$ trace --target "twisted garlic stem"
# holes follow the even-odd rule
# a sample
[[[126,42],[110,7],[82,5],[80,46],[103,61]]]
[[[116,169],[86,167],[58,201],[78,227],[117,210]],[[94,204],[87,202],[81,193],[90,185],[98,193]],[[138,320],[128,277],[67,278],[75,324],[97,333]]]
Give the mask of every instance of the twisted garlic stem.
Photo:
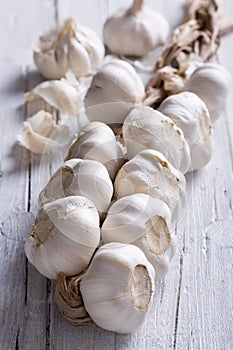
[[[129,10],[129,14],[135,14],[142,9],[142,8],[144,4],[144,0],[134,0],[134,2],[132,6]]]

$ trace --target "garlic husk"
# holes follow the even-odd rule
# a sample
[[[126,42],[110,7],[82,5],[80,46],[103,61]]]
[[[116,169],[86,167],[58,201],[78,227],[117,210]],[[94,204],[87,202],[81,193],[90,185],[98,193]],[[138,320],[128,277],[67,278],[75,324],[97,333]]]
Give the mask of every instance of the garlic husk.
[[[70,159],[64,163],[64,165],[58,169],[41,192],[39,197],[40,203],[44,204],[56,200],[56,199],[71,196],[82,196],[91,200],[102,217],[107,211],[110,204],[113,193],[113,186],[107,170],[100,162],[92,160],[74,159]]]
[[[85,88],[80,85],[75,79],[70,71],[64,79],[58,80],[46,81],[41,83],[36,86],[30,91],[25,94],[25,99],[27,102],[31,102],[36,99],[40,98],[47,102],[50,105],[55,108],[60,112],[62,116],[74,116],[84,107],[83,100],[85,92]]]
[[[187,193],[186,192],[186,181],[184,175],[173,167],[161,153],[154,150],[147,149],[142,151],[129,161],[124,164],[117,174],[114,184],[115,196],[117,199],[137,193],[142,193],[147,194],[154,198],[158,198],[167,204],[171,212],[173,220],[177,220],[180,216],[186,202]]]
[[[166,204],[160,200],[141,193],[137,193],[132,195],[121,198],[115,202],[110,208],[101,229],[102,239],[104,243],[114,242],[129,243],[138,246],[144,253],[147,258],[153,266],[155,270],[155,276],[157,280],[163,278],[166,274],[168,270],[170,261],[175,253],[175,241],[176,241],[171,224],[171,215],[170,210]]]
[[[91,85],[86,95],[85,100],[86,113],[91,121],[100,121],[108,124],[113,123],[122,123],[127,115],[136,105],[140,105],[145,92],[144,86],[140,78],[133,67],[128,63],[122,60],[117,59],[113,59],[102,66],[102,67],[93,78]]]
[[[63,315],[68,321],[74,325],[86,325],[91,323],[92,321],[85,308],[83,302],[81,295],[80,288],[80,283],[82,276],[83,278],[84,272],[76,276],[67,277],[62,273],[58,273],[56,280],[56,284],[54,296],[54,300],[56,303],[59,309]]]
[[[121,148],[117,142],[114,134],[110,127],[103,123],[99,122],[92,122],[83,128],[80,132],[77,139],[73,142],[67,155],[66,160],[74,158],[78,158],[94,160],[101,162],[105,166],[109,173],[111,179],[114,179],[119,169],[122,165],[124,161],[124,157]]]
[[[57,273],[62,272],[67,276],[71,276],[78,274],[86,269],[99,243],[100,239],[99,216],[97,210],[94,205],[88,198],[78,196],[69,197],[58,199],[41,207],[38,214],[34,225],[30,233],[25,242],[25,252],[28,259],[37,269],[44,276],[51,279],[56,279]]]
[[[38,69],[45,78],[52,79],[59,79],[65,75],[70,70],[78,78],[94,73],[98,70],[102,63],[104,55],[104,48],[102,43],[98,36],[91,29],[75,23],[74,19],[68,19],[60,26],[53,29],[41,36],[37,45],[34,45],[34,60]]]
[[[159,108],[160,112],[172,119],[177,126],[182,129],[186,140],[190,148],[191,164],[190,171],[199,169],[205,166],[210,160],[213,154],[214,148],[214,143],[213,132],[209,112],[204,102],[195,94],[191,92],[181,92],[181,93],[167,97],[162,103]]]
[[[185,90],[192,92],[199,96],[205,103],[209,111],[212,123],[214,123],[221,117],[225,110],[227,96],[231,87],[232,79],[230,73],[222,66],[218,64],[214,63],[205,63],[196,69],[193,73],[185,86]]]
[[[105,245],[100,248],[95,255],[86,273],[83,277],[80,283],[80,288],[85,307],[90,316],[96,324],[104,329],[120,333],[128,333],[132,332],[141,326],[147,315],[152,303],[155,286],[154,285],[154,269],[140,249],[133,245],[117,243],[113,242]]]
[[[132,110],[125,120],[123,127],[123,136],[126,148],[127,148],[127,158],[131,159],[139,152],[146,149],[153,149],[162,153],[173,166],[184,174],[190,169],[191,160],[189,147],[184,137],[183,132],[180,128],[178,128],[172,120],[164,115],[160,112],[149,107],[143,107],[138,107]]]
[[[128,9],[122,9],[109,18],[105,22],[103,34],[105,44],[111,52],[119,55],[134,56],[144,56],[157,47],[164,44],[169,34],[169,26],[166,20],[162,15],[143,5],[143,0],[134,0],[133,6]]]
[[[51,114],[42,110],[31,117],[27,119],[24,123],[24,129],[22,135],[18,135],[17,139],[20,145],[26,148],[32,152],[40,154],[54,150],[60,149],[68,147],[68,146],[71,141],[71,136],[69,128],[67,125],[56,125]]]

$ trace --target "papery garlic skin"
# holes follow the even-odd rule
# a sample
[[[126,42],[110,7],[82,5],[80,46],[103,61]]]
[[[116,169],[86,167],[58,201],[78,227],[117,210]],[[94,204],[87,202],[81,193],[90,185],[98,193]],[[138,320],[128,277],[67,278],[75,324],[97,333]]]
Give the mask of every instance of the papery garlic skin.
[[[26,148],[34,153],[41,154],[54,150],[60,149],[68,146],[71,137],[69,127],[65,125],[56,125],[51,114],[42,110],[31,117],[27,119],[24,123],[24,129],[22,135],[18,135],[17,139],[20,145]]]
[[[199,96],[205,103],[209,111],[212,123],[214,123],[220,118],[224,111],[226,104],[226,100],[232,83],[232,79],[230,73],[222,66],[218,64],[214,63],[205,63],[194,71],[187,83],[184,90],[192,92]]]
[[[66,159],[78,158],[94,160],[101,162],[105,166],[109,173],[111,179],[114,179],[119,169],[122,165],[124,161],[124,157],[121,148],[117,142],[114,134],[110,127],[103,123],[99,122],[92,122],[83,128],[79,134],[77,139],[73,143],[66,157]]]
[[[115,196],[117,199],[137,193],[142,193],[147,194],[154,198],[160,199],[167,204],[171,211],[172,217],[175,221],[180,216],[186,202],[186,181],[184,175],[179,171],[174,168],[160,152],[153,150],[147,149],[142,151],[129,161],[122,166],[117,175],[114,184]]]
[[[68,321],[74,325],[86,325],[91,323],[92,321],[85,308],[83,302],[81,295],[80,288],[79,289],[80,282],[85,272],[82,273],[75,276],[67,277],[61,271],[57,276],[56,280],[54,296],[54,300],[62,314]]]
[[[127,158],[131,159],[139,152],[146,149],[153,149],[162,153],[173,166],[184,174],[190,169],[191,160],[189,147],[184,137],[182,130],[176,126],[172,120],[164,115],[160,112],[149,107],[143,107],[138,107],[132,110],[125,120],[123,127],[123,136],[127,151]]]
[[[153,198],[145,194],[138,193],[121,198],[114,203],[110,208],[101,230],[103,243],[115,242],[128,243],[138,246],[144,253],[147,258],[153,266],[155,270],[155,275],[157,280],[163,278],[166,274],[168,270],[170,261],[175,253],[175,241],[176,241],[171,224],[171,214],[169,208],[165,203],[158,199]]]
[[[166,20],[162,15],[143,5],[143,0],[135,0],[133,5],[129,10],[122,9],[112,16],[105,22],[103,34],[104,36],[104,42],[110,51],[118,55],[135,56],[144,56],[157,47],[164,44],[169,34],[169,26]]]
[[[209,112],[204,102],[195,94],[191,92],[181,92],[181,93],[167,97],[162,103],[159,108],[160,112],[172,119],[177,126],[182,129],[186,140],[190,148],[191,164],[190,171],[199,169],[205,166],[211,159],[214,149],[214,143],[213,132]]]
[[[39,199],[42,204],[54,201],[59,198],[63,198],[69,196],[82,196],[87,198],[92,201],[101,216],[106,213],[110,204],[113,193],[113,186],[106,168],[100,162],[92,160],[74,159],[70,159],[64,163],[64,165],[56,171],[40,194]]]
[[[36,268],[44,276],[51,279],[56,279],[57,273],[62,272],[67,276],[70,276],[78,274],[86,269],[99,243],[100,239],[99,216],[97,210],[91,201],[85,197],[77,196],[73,196],[56,200],[53,202],[43,205],[40,209],[33,227],[25,242],[25,252],[28,259]]]
[[[39,42],[34,47],[34,60],[38,69],[45,78],[50,79],[59,79],[65,75],[69,70],[73,72],[76,77],[79,78],[89,74],[95,73],[99,68],[101,66],[104,55],[104,48],[102,43],[98,36],[91,29],[75,23],[74,19],[68,19],[63,24],[63,25],[51,30],[40,37]]]
[[[80,284],[80,288],[85,307],[87,311],[95,323],[104,329],[120,333],[130,333],[137,329],[144,321],[153,301],[153,296],[155,288],[154,283],[154,269],[140,249],[132,245],[116,243],[110,243],[101,247],[95,255],[86,273],[83,277]]]
[[[37,98],[41,98],[45,101],[50,105],[55,108],[60,112],[62,116],[73,116],[77,114],[84,106],[83,101],[83,92],[82,88],[78,82],[75,83],[74,78],[71,74],[67,74],[66,78],[59,80],[46,81],[41,83],[36,86],[30,91],[25,94],[25,101],[30,102]]]
[[[91,121],[99,121],[107,123],[122,123],[127,115],[136,105],[140,105],[145,92],[144,86],[140,78],[133,67],[128,63],[122,60],[117,59],[113,59],[102,66],[102,67],[93,78],[91,85],[86,95],[85,100],[86,113]],[[108,108],[108,112],[106,112],[106,108]]]

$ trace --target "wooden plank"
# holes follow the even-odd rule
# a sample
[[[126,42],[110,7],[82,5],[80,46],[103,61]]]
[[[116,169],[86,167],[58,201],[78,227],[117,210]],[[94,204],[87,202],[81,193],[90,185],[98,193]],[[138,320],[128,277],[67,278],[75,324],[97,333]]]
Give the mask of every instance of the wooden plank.
[[[107,0],[97,0],[99,1],[87,0],[84,1],[80,0],[57,0],[58,10],[58,18],[60,23],[65,19],[73,17],[81,24],[89,27],[95,31],[99,36],[102,39],[102,26],[105,20],[107,15],[106,10],[107,12]]]
[[[23,121],[27,115],[27,111],[23,101],[23,92],[30,87],[30,83],[37,83],[42,78],[37,76],[36,81],[32,61],[32,54],[31,45],[41,33],[48,29],[54,21],[54,13],[53,1],[41,1],[31,2],[27,1],[15,2],[11,0],[6,3],[0,3],[1,43],[3,48],[1,56],[1,78],[0,87],[2,91],[0,98],[1,104],[1,120],[2,124],[1,135],[1,180],[0,195],[1,241],[1,252],[0,257],[1,273],[1,293],[0,297],[1,311],[0,321],[1,329],[0,348],[5,350],[15,349],[44,349],[46,344],[47,308],[47,296],[46,291],[47,281],[28,264],[24,252],[24,239],[34,220],[35,209],[33,202],[36,197],[31,188],[31,177],[34,171],[31,167],[31,161],[35,157],[30,155],[28,151],[15,144],[17,135],[22,131]],[[28,74],[28,66],[33,67]]]

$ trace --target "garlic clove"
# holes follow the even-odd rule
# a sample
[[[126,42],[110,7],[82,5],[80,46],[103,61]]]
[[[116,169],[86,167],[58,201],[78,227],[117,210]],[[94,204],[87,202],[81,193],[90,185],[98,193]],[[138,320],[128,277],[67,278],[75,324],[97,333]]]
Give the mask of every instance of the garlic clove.
[[[113,186],[106,168],[100,162],[92,160],[74,159],[70,159],[64,163],[64,165],[58,169],[41,192],[39,197],[40,203],[44,204],[55,200],[59,198],[63,198],[69,196],[82,196],[91,200],[98,211],[101,217],[106,213],[110,204],[113,193]]]
[[[58,125],[54,123],[53,119],[51,114],[42,110],[37,113],[31,117],[27,119],[24,123],[24,130],[22,135],[18,135],[17,139],[20,145],[28,149],[32,152],[40,154],[53,150],[64,148],[68,146],[71,140],[71,136],[70,131],[68,126],[64,125]]]
[[[205,166],[211,159],[214,149],[214,145],[213,132],[211,124],[209,112],[204,102],[195,94],[191,92],[183,92],[166,98],[159,107],[160,112],[172,119],[177,126],[183,130],[185,138],[190,148],[191,164],[190,171],[199,169]]]
[[[232,83],[232,79],[230,73],[222,66],[218,64],[214,63],[205,63],[197,68],[193,73],[185,86],[185,90],[192,92],[199,96],[205,103],[209,111],[212,123],[214,123],[220,118],[224,111],[226,103],[227,96],[229,92]]]
[[[74,73],[77,78],[92,74],[98,70],[102,63],[104,55],[104,48],[102,42],[92,30],[88,28],[75,23],[74,19],[68,19],[60,26],[51,30],[40,37],[38,44],[34,46],[34,60],[37,67],[44,77],[50,79],[59,79],[65,75],[70,70]]]
[[[121,198],[114,203],[110,208],[101,230],[103,243],[115,242],[128,243],[138,246],[144,253],[147,258],[153,266],[155,270],[155,275],[157,280],[163,278],[167,272],[169,267],[169,263],[175,253],[175,242],[176,240],[171,225],[171,214],[169,208],[165,203],[158,199],[153,198],[145,194],[138,193]]]
[[[102,66],[102,67],[93,78],[89,89],[86,95],[85,100],[86,113],[91,121],[99,121],[107,123],[122,123],[127,115],[136,105],[140,105],[145,92],[143,84],[140,78],[133,67],[127,62],[117,59],[113,59]]]
[[[149,107],[143,107],[138,107],[132,110],[125,120],[123,127],[123,136],[127,151],[127,155],[128,159],[132,159],[139,152],[146,149],[153,149],[161,152],[172,165],[184,174],[189,170],[191,162],[189,147],[184,137],[183,131],[175,125],[173,121],[160,112]]]
[[[143,5],[143,0],[134,0],[133,6],[129,9],[123,10],[122,9],[112,16],[105,22],[103,34],[104,36],[104,42],[110,51],[118,55],[135,56],[144,56],[157,47],[164,44],[169,34],[169,26],[165,18],[160,14]]]
[[[55,80],[43,82],[39,84],[30,91],[25,94],[25,101],[30,102],[37,98],[41,98],[45,101],[50,105],[55,108],[64,116],[72,116],[78,113],[83,107],[83,89],[78,82],[74,83],[74,77],[69,73],[65,79],[59,80]]]
[[[99,243],[100,239],[99,216],[97,210],[91,201],[84,197],[78,196],[74,196],[56,200],[41,207],[38,214],[34,225],[30,233],[25,242],[25,252],[28,259],[37,269],[44,276],[54,280],[59,272],[63,272],[65,275],[70,276],[80,273],[86,269]]]
[[[142,151],[129,161],[122,166],[117,175],[114,183],[115,195],[117,199],[137,193],[142,193],[147,194],[154,198],[157,198],[165,202],[168,206],[170,208],[173,220],[177,220],[180,215],[185,205],[187,196],[186,191],[186,181],[184,175],[173,167],[161,153],[154,150],[147,149]]]
[[[152,303],[154,291],[154,269],[140,249],[132,245],[116,243],[110,243],[101,247],[95,255],[86,273],[79,284],[85,307],[90,316],[96,324],[104,329],[120,333],[128,333],[132,332],[141,326],[147,315]]]
[[[113,180],[117,172],[125,160],[121,148],[117,142],[114,134],[110,127],[103,123],[97,122],[90,123],[81,130],[77,139],[73,143],[67,155],[66,160],[74,158],[78,158],[94,160],[101,162],[105,166],[109,173],[111,179]]]

